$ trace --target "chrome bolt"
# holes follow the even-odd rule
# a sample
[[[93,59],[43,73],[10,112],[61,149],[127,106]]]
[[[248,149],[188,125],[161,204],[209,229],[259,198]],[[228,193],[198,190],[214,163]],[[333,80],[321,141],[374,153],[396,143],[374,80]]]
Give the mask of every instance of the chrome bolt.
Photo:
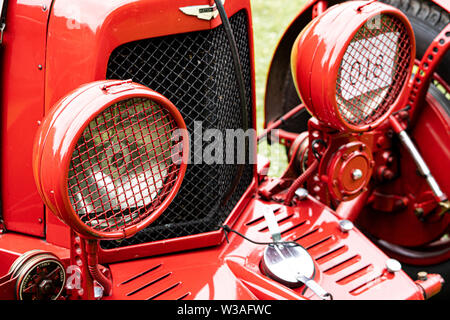
[[[102,287],[99,285],[94,285],[94,298],[97,299],[101,299],[103,296],[104,291],[103,287]]]
[[[402,268],[400,262],[394,259],[388,259],[386,262],[386,267],[388,272],[393,273],[400,271]]]
[[[352,222],[348,220],[343,220],[339,221],[339,226],[341,231],[345,233],[348,232],[353,229],[354,226]]]
[[[48,294],[52,289],[52,280],[44,279],[39,285],[39,289],[41,293]]]
[[[361,179],[363,175],[363,173],[360,169],[356,169],[352,171],[352,176],[353,180],[356,180],[354,181]]]
[[[295,192],[295,194],[298,198],[300,200],[305,200],[308,195],[308,191],[306,189],[302,188],[298,188]]]
[[[426,281],[427,279],[428,273],[424,271],[421,271],[417,273],[417,279],[421,281]]]

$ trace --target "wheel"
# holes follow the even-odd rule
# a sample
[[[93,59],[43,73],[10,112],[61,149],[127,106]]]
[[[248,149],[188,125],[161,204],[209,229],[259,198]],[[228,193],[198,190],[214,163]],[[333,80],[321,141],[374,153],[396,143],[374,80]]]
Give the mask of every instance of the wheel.
[[[430,105],[424,107],[417,117],[417,124],[413,126],[408,130],[411,137],[416,140],[420,149],[420,140],[424,149],[429,142],[425,136],[435,135],[439,132],[441,144],[436,149],[442,146],[442,141],[448,141],[448,135],[445,131],[446,126],[443,124],[449,123],[450,109],[450,92],[446,92],[445,88],[449,88],[450,80],[450,52],[447,52],[436,69],[435,75],[436,75],[429,88],[427,101],[435,101]],[[416,39],[416,60],[420,61],[431,43],[437,36],[450,22],[450,15],[444,10],[430,1],[424,0],[380,0],[380,1],[398,8],[407,16],[412,25]],[[410,242],[401,243],[400,241],[396,243],[390,235],[385,238],[377,234],[378,238],[391,242],[395,245],[406,246],[410,249],[417,249],[419,253],[430,243],[437,241],[440,238],[428,239],[428,243],[423,242],[414,244]],[[431,113],[426,111],[425,108],[433,109],[436,114],[440,115],[440,122],[433,126],[433,133],[430,128],[426,129],[420,128],[422,123],[428,121]],[[442,237],[449,230],[447,224],[446,231],[444,223],[439,234],[431,232],[436,237]],[[450,159],[445,156],[446,152],[441,152],[440,160],[444,163],[449,163]],[[449,193],[446,179],[441,179],[441,187]],[[434,173],[437,178],[446,177],[444,173]],[[417,260],[417,264],[425,264],[426,259],[422,261]],[[417,197],[422,197],[423,193],[413,193]],[[401,150],[400,157],[406,153]],[[404,160],[401,167],[405,167]],[[409,173],[415,174],[410,169]],[[429,246],[431,252],[433,246]],[[424,153],[423,157],[429,156]],[[375,221],[369,222],[373,225]],[[390,221],[392,227],[393,220]],[[411,232],[420,231],[419,229]]]
[[[431,42],[450,21],[450,16],[446,11],[429,1],[417,0],[380,0],[380,1],[398,8],[405,13],[412,25],[416,39],[416,53],[417,59],[421,59]],[[416,278],[417,272],[424,269],[429,272],[440,273],[447,282],[450,280],[450,271],[449,267],[450,259],[427,267],[404,264],[404,269],[412,278]],[[444,112],[450,117],[450,106],[449,93],[439,89],[440,85],[435,79],[430,86],[428,93],[436,100]],[[440,76],[440,78],[448,84],[450,84],[450,52],[447,52],[437,69],[436,73]],[[441,293],[436,296],[437,299],[448,299],[450,296],[450,288],[447,284],[443,289]]]
[[[450,15],[444,10],[430,1],[422,0],[378,0],[398,8],[407,16],[413,27],[416,40],[416,56],[419,62],[431,42],[450,21]],[[299,103],[297,93],[293,84],[291,75],[282,63],[277,63],[276,79],[283,84],[275,95],[276,101],[280,101],[281,108],[286,111]],[[449,86],[444,86],[435,79],[430,86],[428,93],[437,103],[439,109],[438,113],[448,119],[450,115],[450,93],[442,89]],[[446,84],[450,84],[450,52],[447,52],[441,63],[436,70],[435,74],[438,74],[440,79]],[[283,129],[295,132],[299,132],[303,131],[308,118],[299,116],[294,123],[288,123]],[[443,275],[443,277],[450,281],[449,269],[445,267],[445,261],[441,259],[439,263],[433,266],[435,272],[437,271]],[[385,220],[385,230],[395,233],[395,228],[389,225],[393,215],[386,214]],[[408,221],[398,221],[398,226],[404,229],[408,229]],[[426,244],[433,239],[429,239],[419,247],[409,249],[415,249],[419,252],[424,249]],[[415,271],[408,271],[409,266],[405,266],[406,271],[410,273],[411,277],[416,278]],[[283,42],[288,42],[288,38]],[[285,52],[285,49],[279,52]],[[425,258],[422,262],[424,265]],[[423,130],[420,134],[424,134]],[[412,174],[416,174],[413,170]]]

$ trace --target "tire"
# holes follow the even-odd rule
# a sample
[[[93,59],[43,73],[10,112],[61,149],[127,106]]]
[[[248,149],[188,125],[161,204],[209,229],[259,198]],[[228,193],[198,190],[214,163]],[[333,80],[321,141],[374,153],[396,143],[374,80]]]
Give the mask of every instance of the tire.
[[[411,23],[413,28],[416,40],[416,55],[417,59],[421,59],[432,41],[450,21],[450,15],[443,9],[429,1],[423,0],[379,0],[379,1],[393,6],[401,10],[407,17]],[[436,71],[447,84],[450,84],[450,56],[450,52],[447,52]],[[441,104],[444,108],[446,112],[450,115],[450,102],[441,91],[440,92],[433,83],[430,87],[430,92]]]
[[[441,8],[429,1],[417,0],[378,0],[393,6],[401,10],[408,18],[412,24],[416,40],[416,55],[417,59],[421,59],[431,42],[450,21],[450,15]],[[431,273],[439,273],[446,281],[442,290],[434,299],[443,300],[447,300],[450,296],[450,287],[449,283],[450,279],[450,260],[437,265],[422,267],[408,265],[404,265],[404,271],[415,280],[418,271],[425,270]],[[447,84],[450,84],[450,52],[447,52],[436,71]],[[450,117],[450,102],[441,91],[439,91],[435,85],[431,84],[428,92],[437,100]]]

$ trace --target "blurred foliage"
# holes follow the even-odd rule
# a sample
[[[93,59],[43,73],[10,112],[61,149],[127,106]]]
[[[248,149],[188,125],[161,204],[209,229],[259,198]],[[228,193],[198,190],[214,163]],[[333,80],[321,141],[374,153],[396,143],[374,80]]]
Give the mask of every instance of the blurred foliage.
[[[306,1],[304,0],[251,0],[253,21],[255,49],[255,67],[256,89],[257,119],[257,128],[259,133],[263,130],[264,116],[264,97],[267,74],[271,59],[279,40],[290,23],[297,15]],[[269,173],[272,176],[279,176],[282,172],[287,162],[285,151],[283,146],[274,144],[271,148],[267,143],[263,142],[259,146],[258,151],[260,154],[271,159],[271,169]]]

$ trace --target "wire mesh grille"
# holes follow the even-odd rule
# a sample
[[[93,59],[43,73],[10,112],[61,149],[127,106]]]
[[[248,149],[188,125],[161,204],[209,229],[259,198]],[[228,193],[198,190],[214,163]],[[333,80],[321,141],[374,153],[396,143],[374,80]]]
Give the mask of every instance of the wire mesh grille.
[[[72,206],[83,222],[90,227],[103,232],[116,231],[123,227],[136,224],[156,210],[168,194],[179,176],[179,166],[172,161],[173,143],[172,135],[178,127],[172,116],[155,102],[145,98],[131,98],[111,105],[87,125],[79,139],[72,155],[68,179],[68,193]]]
[[[223,26],[211,30],[173,35],[136,41],[118,47],[112,54],[109,61],[107,75],[107,79],[132,79],[162,94],[172,101],[182,114],[191,137],[191,161],[188,165],[183,183],[175,199],[164,213],[154,223],[131,238],[120,241],[109,241],[100,243],[105,249],[201,233],[216,230],[229,214],[250,184],[253,177],[253,165],[246,164],[240,183],[226,204],[222,204],[222,199],[227,192],[238,170],[239,164],[216,164],[196,163],[192,156],[198,146],[203,149],[210,143],[202,139],[203,133],[209,129],[218,129],[224,136],[226,129],[242,129],[242,118],[239,95],[230,49]],[[249,45],[248,20],[246,11],[240,11],[230,18],[237,44],[243,69],[247,96],[248,127],[253,128],[251,113],[252,105],[251,67]]]
[[[382,14],[360,28],[349,45],[343,57],[338,73],[336,88],[336,97],[339,111],[344,120],[349,124],[360,126],[372,123],[384,115],[389,109],[398,96],[407,79],[411,50],[410,38],[405,26],[398,18],[390,15]]]

